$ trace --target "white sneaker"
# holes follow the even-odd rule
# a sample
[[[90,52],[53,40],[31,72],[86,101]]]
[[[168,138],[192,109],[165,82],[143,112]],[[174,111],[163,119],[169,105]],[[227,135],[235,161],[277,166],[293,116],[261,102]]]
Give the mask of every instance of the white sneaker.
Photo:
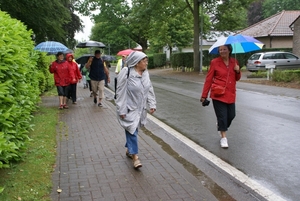
[[[220,143],[221,147],[224,148],[228,148],[228,144],[226,136],[225,138],[221,138]]]

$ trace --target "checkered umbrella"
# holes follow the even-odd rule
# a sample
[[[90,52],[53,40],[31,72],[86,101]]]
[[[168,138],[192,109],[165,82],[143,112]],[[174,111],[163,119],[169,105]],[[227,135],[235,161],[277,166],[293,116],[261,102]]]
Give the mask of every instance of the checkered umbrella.
[[[55,54],[59,52],[64,52],[68,50],[68,48],[64,45],[61,43],[54,41],[45,41],[47,42],[43,42],[37,45],[34,49],[35,50],[41,51],[43,52],[47,52],[49,54]]]

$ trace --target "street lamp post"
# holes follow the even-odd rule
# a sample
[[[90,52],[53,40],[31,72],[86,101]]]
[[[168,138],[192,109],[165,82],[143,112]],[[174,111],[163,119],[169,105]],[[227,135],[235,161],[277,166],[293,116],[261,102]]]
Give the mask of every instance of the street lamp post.
[[[199,4],[201,4],[201,8],[200,6],[201,12],[200,31],[200,38],[201,36],[200,43],[200,61],[199,74],[200,74],[204,73],[202,72],[203,60],[203,5],[202,0],[198,0]]]

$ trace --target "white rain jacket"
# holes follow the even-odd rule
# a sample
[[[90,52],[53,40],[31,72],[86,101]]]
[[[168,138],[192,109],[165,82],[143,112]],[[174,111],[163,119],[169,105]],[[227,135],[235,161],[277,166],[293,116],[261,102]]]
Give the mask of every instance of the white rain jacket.
[[[128,67],[124,67],[119,74],[117,78],[117,95],[116,104],[118,120],[121,126],[130,133],[133,134],[137,128],[146,125],[147,107],[147,102],[149,107],[150,108],[156,108],[156,101],[154,92],[153,87],[149,75],[148,70],[145,70],[142,75],[139,75],[133,67],[129,68]],[[120,119],[120,115],[126,115],[125,119]],[[127,79],[128,72],[128,68],[130,71],[129,75]]]

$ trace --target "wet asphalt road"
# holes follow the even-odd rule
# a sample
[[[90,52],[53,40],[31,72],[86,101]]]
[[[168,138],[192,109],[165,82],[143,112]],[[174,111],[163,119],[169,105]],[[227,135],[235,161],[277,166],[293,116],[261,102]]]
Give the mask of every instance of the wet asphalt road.
[[[229,145],[229,149],[224,149],[220,148],[219,141],[220,138],[216,128],[216,119],[212,105],[212,103],[207,107],[202,107],[199,101],[199,97],[202,89],[202,83],[188,82],[152,75],[151,79],[154,87],[157,100],[157,111],[154,116],[175,129],[217,156],[246,174],[255,180],[288,200],[299,200],[300,194],[299,190],[300,182],[300,157],[299,159],[300,148],[299,144],[300,140],[300,98],[294,98],[300,96],[300,90],[288,90],[283,88],[255,85],[244,83],[238,83],[236,110],[236,116],[227,134]]]
[[[259,183],[287,200],[299,200],[300,194],[299,190],[300,182],[300,157],[299,159],[300,148],[299,144],[300,140],[300,90],[260,85],[241,82],[237,83],[236,117],[233,122],[227,133],[227,137],[229,142],[229,149],[221,149],[219,143],[220,137],[217,131],[215,114],[211,103],[206,107],[202,107],[199,100],[203,85],[202,81],[196,82],[189,82],[176,79],[157,76],[150,73],[157,100],[157,110],[154,114],[155,117],[167,124],[204,148],[215,155],[241,171]],[[112,87],[115,74],[111,73]],[[114,71],[113,67],[110,71]]]

